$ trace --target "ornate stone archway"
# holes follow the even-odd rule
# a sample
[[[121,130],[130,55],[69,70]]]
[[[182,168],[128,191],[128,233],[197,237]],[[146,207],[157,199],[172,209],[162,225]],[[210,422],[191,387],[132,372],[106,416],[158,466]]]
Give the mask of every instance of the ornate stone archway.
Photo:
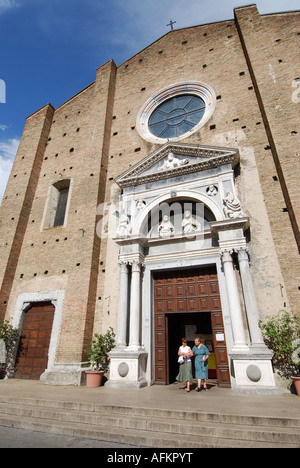
[[[118,228],[115,242],[119,245],[120,285],[117,348],[111,352],[111,374],[108,385],[118,387],[140,387],[153,384],[154,355],[153,346],[154,322],[152,289],[153,275],[155,271],[215,265],[217,270],[229,361],[231,365],[231,385],[237,391],[264,391],[272,393],[277,391],[274,380],[271,364],[272,353],[264,345],[258,324],[259,315],[250,271],[245,231],[249,226],[249,219],[242,209],[236,194],[233,170],[239,162],[238,150],[233,149],[174,144],[165,145],[115,180],[123,190],[122,199],[123,212],[121,218],[122,229]],[[153,237],[142,228],[150,214],[158,209],[160,204],[184,199],[196,201],[209,207],[215,218],[203,229],[195,229],[191,236],[171,228],[171,219],[165,219],[166,226],[170,228],[170,235],[166,227],[163,236],[157,228]],[[235,271],[233,254],[237,254],[243,294],[242,305]],[[252,379],[254,366],[261,379]],[[201,219],[196,220],[201,227]]]

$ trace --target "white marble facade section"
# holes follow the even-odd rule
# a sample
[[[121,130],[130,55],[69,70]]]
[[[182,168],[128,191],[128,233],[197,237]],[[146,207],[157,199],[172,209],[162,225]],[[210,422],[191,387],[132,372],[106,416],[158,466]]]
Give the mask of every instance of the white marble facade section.
[[[264,345],[258,323],[259,314],[250,269],[245,232],[249,226],[249,219],[240,202],[235,187],[234,170],[239,161],[238,150],[187,145],[165,145],[115,180],[123,190],[119,216],[120,223],[117,229],[115,241],[120,245],[120,275],[121,283],[118,326],[118,348],[111,353],[112,373],[111,386],[128,386],[139,387],[153,384],[154,360],[153,338],[154,332],[152,275],[154,271],[194,267],[203,267],[214,264],[217,268],[228,355],[231,366],[232,387],[247,387],[246,376],[254,390],[267,386],[266,392],[276,391],[270,365],[272,354]],[[235,261],[239,262],[243,299],[243,307],[236,276]]]
[[[131,235],[143,235],[147,237],[160,237],[158,229],[158,225],[152,226],[153,230],[150,234],[148,227],[148,220],[149,216],[155,217],[155,212],[162,209],[163,215],[170,217],[170,212],[174,210],[178,212],[178,203],[182,201],[186,205],[184,211],[191,211],[191,203],[195,202],[203,206],[202,212],[200,206],[197,207],[198,218],[203,230],[204,224],[200,218],[203,212],[204,206],[211,212],[216,220],[228,218],[245,216],[238,203],[233,203],[237,199],[232,172],[230,169],[227,173],[212,175],[207,174],[205,178],[196,182],[187,180],[182,183],[178,183],[173,185],[169,184],[163,188],[160,183],[152,183],[150,187],[147,185],[144,190],[138,193],[131,193],[127,189],[124,193],[120,208],[122,212],[120,215],[120,223],[117,230],[117,237],[121,237]],[[230,192],[233,202],[227,208],[224,201],[229,197]],[[180,226],[184,219],[184,214],[179,221]]]

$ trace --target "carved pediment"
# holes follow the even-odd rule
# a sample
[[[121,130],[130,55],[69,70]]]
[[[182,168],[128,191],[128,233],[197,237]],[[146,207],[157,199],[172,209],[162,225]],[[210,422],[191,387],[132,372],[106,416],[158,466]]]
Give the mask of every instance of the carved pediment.
[[[206,170],[226,164],[230,164],[233,168],[239,163],[239,153],[237,149],[215,147],[200,145],[172,143],[172,144],[167,143],[157,150],[132,167],[116,179],[117,183],[121,188],[169,178],[177,177],[182,175]]]

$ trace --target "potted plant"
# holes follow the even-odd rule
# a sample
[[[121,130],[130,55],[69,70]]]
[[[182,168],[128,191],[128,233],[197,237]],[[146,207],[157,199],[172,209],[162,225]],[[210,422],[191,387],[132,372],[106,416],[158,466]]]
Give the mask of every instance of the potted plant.
[[[14,359],[14,354],[17,345],[19,341],[21,330],[15,329],[10,325],[8,321],[0,321],[0,379],[6,374]]]
[[[91,364],[92,369],[87,371],[86,370],[87,382],[87,387],[91,388],[95,388],[101,386],[104,373],[107,371],[109,364],[109,358],[108,354],[115,345],[115,334],[111,326],[105,334],[95,334],[95,338],[92,340],[92,344],[88,354]]]
[[[273,317],[266,317],[265,321],[260,322],[263,336],[266,344],[273,352],[273,366],[281,377],[292,379],[295,388],[298,395],[300,396],[300,316],[284,311]],[[291,385],[289,389],[293,389],[293,385]]]
[[[292,359],[294,366],[294,371],[292,376],[291,376],[297,395],[300,396],[300,338],[295,339],[293,342],[294,351],[292,355]]]

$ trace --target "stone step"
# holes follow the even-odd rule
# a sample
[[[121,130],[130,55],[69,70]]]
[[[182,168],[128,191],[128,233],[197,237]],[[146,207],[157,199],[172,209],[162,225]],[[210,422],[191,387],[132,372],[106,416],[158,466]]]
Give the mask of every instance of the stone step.
[[[8,427],[12,427],[40,432],[64,435],[79,438],[84,438],[118,443],[142,447],[159,448],[185,449],[208,448],[299,448],[300,444],[283,444],[268,442],[263,442],[225,438],[214,437],[206,435],[196,436],[188,435],[184,434],[162,433],[132,429],[126,431],[116,428],[107,427],[107,426],[92,427],[86,424],[76,424],[64,421],[46,420],[37,420],[36,418],[22,417],[21,419],[11,415],[1,416],[0,425]]]
[[[300,418],[293,418],[256,416],[237,414],[228,414],[217,412],[216,413],[201,411],[195,411],[175,410],[156,408],[122,406],[114,405],[98,404],[82,402],[73,402],[61,400],[49,400],[10,396],[0,396],[0,403],[22,406],[23,405],[27,406],[63,409],[70,411],[80,411],[88,413],[97,413],[113,415],[120,415],[141,416],[145,418],[154,417],[158,417],[166,419],[178,419],[186,421],[213,423],[211,422],[227,424],[249,425],[269,427],[292,428],[300,429]]]
[[[99,440],[111,440],[111,438],[100,439],[108,428],[119,437],[115,442],[124,443],[120,439],[134,432],[145,433],[152,439],[162,440],[167,435],[172,438],[173,443],[182,436],[183,426],[183,420],[174,418],[179,414],[174,414],[169,418],[164,418],[159,410],[155,415],[145,415],[144,408],[111,407],[96,405],[85,405],[79,409],[77,403],[74,410],[71,403],[59,402],[52,402],[40,400],[34,405],[31,399],[29,404],[17,402],[0,402],[0,425],[6,425],[7,420],[11,422],[14,427],[22,428],[18,424],[30,421],[30,429],[42,431],[43,426],[52,427],[51,432],[56,427],[66,426],[67,430],[81,427],[82,432],[90,431],[100,435]],[[231,444],[259,444],[277,446],[300,447],[300,427],[292,427],[260,426],[232,423],[219,422],[212,421],[199,424],[199,421],[185,421],[183,434],[187,437],[192,437],[195,444],[199,444],[201,438],[200,447],[213,443],[225,443],[230,441],[231,446],[237,446]],[[131,444],[128,437],[125,443]],[[138,416],[134,410],[140,410]],[[144,439],[141,439],[141,444],[145,444]],[[108,432],[110,438],[112,433]],[[158,433],[162,436],[157,437]]]

